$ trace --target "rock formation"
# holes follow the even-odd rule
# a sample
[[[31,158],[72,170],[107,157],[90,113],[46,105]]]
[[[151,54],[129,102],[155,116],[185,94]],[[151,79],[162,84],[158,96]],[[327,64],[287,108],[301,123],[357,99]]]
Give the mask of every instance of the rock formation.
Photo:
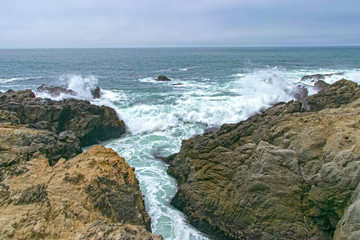
[[[342,72],[338,73],[324,74],[317,74],[311,75],[307,75],[301,78],[301,81],[310,81],[315,82],[319,80],[324,80],[326,77],[339,76],[343,75],[345,73],[341,73]]]
[[[315,240],[340,239],[359,239],[360,233],[359,213],[360,169],[360,87],[355,83],[345,80],[341,80],[325,88],[317,94],[306,98],[310,111],[305,110],[300,102],[279,103],[263,112],[237,124],[225,124],[216,132],[194,137],[182,142],[180,153],[167,157],[170,164],[168,172],[178,180],[179,188],[172,201],[173,205],[183,211],[188,216],[191,223],[218,239],[311,239]]]
[[[112,150],[101,146],[95,146],[81,154],[81,146],[109,138],[118,136],[124,132],[124,123],[118,119],[114,109],[92,105],[88,102],[71,99],[58,102],[47,99],[36,98],[33,92],[29,90],[16,92],[10,91],[0,94],[0,233],[1,239],[135,239],[157,240],[163,237],[151,233],[150,224],[150,218],[145,210],[144,203],[134,171],[127,163]]]
[[[44,84],[43,84],[35,90],[38,93],[46,93],[53,97],[58,97],[62,94],[64,94],[72,96],[77,96],[78,94],[78,93],[64,86],[55,86]],[[93,98],[96,99],[101,97],[101,89],[98,87],[94,87],[96,88],[90,89],[90,92]]]
[[[28,124],[31,128],[45,129],[53,132],[59,134],[65,131],[71,131],[79,139],[82,146],[91,145],[110,138],[118,137],[125,132],[125,128],[124,123],[118,119],[116,112],[109,107],[92,105],[89,101],[78,100],[74,99],[67,99],[60,101],[55,101],[48,99],[37,98],[31,90],[25,90],[16,92],[10,91],[0,94],[0,108],[7,117],[1,121],[9,121],[18,124]]]
[[[170,81],[172,80],[167,77],[168,76],[160,75],[159,75],[156,80],[157,81]]]
[[[63,158],[54,166],[49,166],[46,156],[39,152],[28,161],[22,163],[17,167],[23,171],[12,174],[6,172],[2,177],[0,184],[0,231],[1,239],[108,239],[136,239],[157,240],[163,238],[151,233],[150,224],[150,218],[144,209],[144,204],[137,180],[132,168],[111,149],[107,149],[102,146],[94,146],[85,152],[67,161]]]

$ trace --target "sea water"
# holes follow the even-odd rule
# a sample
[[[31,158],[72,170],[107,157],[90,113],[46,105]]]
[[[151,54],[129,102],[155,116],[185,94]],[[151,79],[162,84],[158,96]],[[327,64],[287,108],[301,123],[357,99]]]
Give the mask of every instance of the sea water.
[[[102,143],[118,152],[135,169],[146,204],[146,208],[152,219],[152,229],[154,233],[160,234],[166,239],[209,239],[206,235],[191,226],[184,215],[169,204],[177,189],[176,181],[166,173],[168,165],[158,158],[179,152],[181,141],[210,129],[215,129],[226,123],[235,123],[243,120],[278,102],[292,100],[298,85],[306,87],[311,95],[315,93],[314,80],[300,81],[303,76],[315,74],[334,74],[326,76],[324,80],[329,83],[345,78],[360,83],[360,47],[302,47],[300,48],[193,48],[145,49],[36,49],[0,50],[0,91],[17,90],[30,88],[34,90],[42,84],[63,86],[77,92],[77,98],[90,100],[93,104],[112,106],[126,125],[126,134],[119,138]],[[92,99],[91,91],[96,86],[101,87],[101,99]],[[63,95],[52,97],[44,93],[36,92],[39,97],[49,97],[58,100],[71,96]],[[165,75],[173,80],[169,82],[155,81],[158,75]]]

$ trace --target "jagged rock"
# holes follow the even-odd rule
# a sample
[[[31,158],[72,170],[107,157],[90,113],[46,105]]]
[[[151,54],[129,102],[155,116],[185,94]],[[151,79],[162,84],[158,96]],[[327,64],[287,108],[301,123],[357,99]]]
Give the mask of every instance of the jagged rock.
[[[350,200],[360,181],[360,102],[357,85],[349,81],[341,80],[313,96],[307,98],[313,111],[305,111],[299,102],[280,103],[255,116],[237,124],[225,124],[216,133],[207,133],[182,142],[182,146],[179,153],[168,158],[170,165],[168,172],[178,179],[179,188],[171,203],[185,212],[191,223],[218,239],[314,239],[323,240],[331,239],[336,228],[343,226],[342,230],[336,230],[338,236],[358,236],[358,221],[345,212],[355,212],[357,202]],[[345,224],[337,224],[343,217]]]
[[[324,89],[317,94],[308,97],[306,100],[311,110],[318,111],[324,108],[334,108],[339,107],[342,105],[350,103],[360,97],[360,87],[356,83],[343,79],[342,79]]]
[[[97,88],[91,90],[91,93],[94,99],[101,98],[101,89],[99,87],[95,87]]]
[[[345,73],[333,73],[329,74],[321,74],[307,75],[301,78],[301,81],[310,81],[315,82],[319,80],[323,80],[326,78],[324,77],[338,76],[336,75],[340,76],[344,74]]]
[[[318,92],[328,87],[329,86],[331,85],[327,83],[322,80],[318,80],[314,85],[315,90]]]
[[[56,86],[51,86],[46,84],[42,84],[41,86],[36,89],[36,92],[44,92],[49,94],[54,97],[57,97],[61,95],[62,94],[66,94],[74,96],[78,95],[77,94],[76,92],[70,89],[64,88],[66,87]]]
[[[11,112],[17,117],[11,117],[8,113],[6,117],[0,117],[18,124],[30,124],[31,127],[50,130],[58,134],[64,131],[72,131],[79,139],[82,146],[90,145],[112,138],[118,137],[125,132],[125,127],[123,121],[119,120],[115,111],[109,107],[92,105],[89,101],[78,100],[74,99],[68,99],[60,101],[55,101],[47,99],[36,98],[34,93],[30,90],[17,91],[19,92],[9,91],[0,95],[0,108],[2,112]]]
[[[67,161],[62,159],[54,166],[49,166],[47,158],[41,154],[21,164],[26,167],[27,171],[13,177],[5,176],[0,185],[0,231],[1,239],[151,239],[158,240],[163,238],[150,232],[150,218],[146,212],[138,182],[132,168],[112,150],[101,146],[94,146],[85,152]]]
[[[58,97],[62,94],[64,94],[72,96],[77,96],[78,94],[78,93],[70,89],[68,89],[65,87],[59,86],[55,86],[44,84],[43,84],[35,90],[37,91],[35,92],[42,93],[46,93],[53,97]],[[98,87],[97,87],[93,89],[90,89],[91,95],[92,95],[94,99],[102,97],[101,96],[101,89]]]
[[[160,75],[159,75],[156,80],[157,81],[170,81],[172,80],[167,77],[168,76]]]
[[[52,164],[62,157],[66,159],[73,157],[82,152],[78,138],[72,132],[63,132],[58,135],[53,132],[46,130],[35,129],[27,128],[21,125],[15,125],[3,123],[4,124],[0,124],[0,167],[9,167],[23,161],[27,161],[38,152],[45,154],[49,160],[49,164]],[[10,174],[17,170],[16,169],[7,169],[7,173],[10,170]]]

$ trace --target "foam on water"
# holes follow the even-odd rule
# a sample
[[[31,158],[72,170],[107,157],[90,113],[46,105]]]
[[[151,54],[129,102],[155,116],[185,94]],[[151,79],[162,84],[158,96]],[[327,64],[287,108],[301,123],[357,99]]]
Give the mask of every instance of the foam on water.
[[[78,94],[77,98],[90,100],[93,104],[110,106],[116,110],[120,118],[125,121],[128,133],[119,139],[106,142],[106,147],[110,147],[117,151],[135,169],[145,201],[147,210],[152,220],[152,228],[154,233],[160,234],[167,240],[197,240],[209,238],[191,226],[184,214],[170,206],[170,200],[177,191],[177,182],[166,173],[168,165],[155,157],[159,156],[167,156],[180,150],[182,140],[187,139],[197,134],[203,133],[206,128],[220,127],[223,123],[235,123],[245,119],[263,110],[280,101],[290,101],[293,97],[293,93],[299,84],[309,88],[310,93],[315,93],[312,87],[314,82],[300,82],[301,77],[307,75],[337,73],[330,69],[290,71],[280,67],[266,67],[246,73],[242,72],[230,75],[222,80],[198,77],[186,78],[180,78],[170,82],[158,82],[149,77],[139,79],[136,84],[142,84],[164,90],[155,93],[151,92],[145,93],[149,96],[156,96],[153,102],[136,102],[144,98],[144,92],[137,92],[118,90],[101,89],[101,99],[92,99],[91,90],[97,86],[98,80],[95,76],[65,75],[60,78],[61,83]],[[360,82],[360,69],[346,70],[342,76],[326,76],[325,81],[331,83],[342,78],[346,78]],[[73,96],[60,95],[57,100]],[[152,85],[147,83],[157,83]]]
[[[178,80],[182,85],[177,91],[163,94],[176,94],[176,100],[171,104],[164,104],[160,101],[156,104],[137,104],[118,109],[120,117],[127,123],[128,136],[110,142],[107,146],[115,149],[119,154],[125,158],[130,165],[136,168],[136,173],[145,199],[147,210],[152,219],[152,226],[153,232],[160,234],[166,239],[208,239],[205,235],[195,230],[187,221],[185,216],[170,205],[169,201],[176,192],[176,181],[166,174],[167,165],[160,160],[156,159],[156,155],[166,156],[179,151],[182,141],[202,132],[208,127],[218,127],[224,123],[235,123],[278,101],[285,101],[292,98],[290,92],[296,80],[292,79],[288,80],[284,70],[276,68],[268,68],[255,71],[251,74],[235,75],[225,83],[208,79],[188,79]]]

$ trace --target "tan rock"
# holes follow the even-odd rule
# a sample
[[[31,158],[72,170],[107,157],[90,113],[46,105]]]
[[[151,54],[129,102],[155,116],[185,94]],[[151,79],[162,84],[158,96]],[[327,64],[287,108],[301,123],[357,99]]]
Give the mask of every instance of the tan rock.
[[[150,218],[144,209],[144,204],[137,180],[132,168],[112,150],[101,146],[94,146],[85,152],[67,161],[62,159],[53,167],[49,166],[47,158],[42,154],[21,164],[27,171],[15,176],[5,176],[0,185],[0,233],[1,239],[131,239],[161,239],[161,237],[150,233]]]

